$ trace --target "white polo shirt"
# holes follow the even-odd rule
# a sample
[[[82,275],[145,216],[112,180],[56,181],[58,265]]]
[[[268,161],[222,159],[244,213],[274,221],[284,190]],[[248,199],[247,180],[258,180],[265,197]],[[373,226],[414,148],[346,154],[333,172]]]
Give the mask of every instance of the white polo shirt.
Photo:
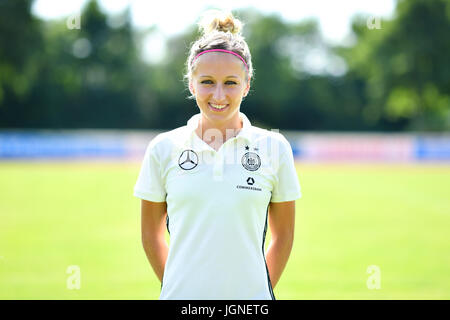
[[[269,279],[264,250],[269,202],[279,202],[295,200],[301,197],[300,187],[294,165],[293,155],[289,142],[279,133],[252,126],[246,116],[240,111],[243,127],[237,135],[227,140],[217,152],[195,134],[201,114],[194,115],[185,126],[157,135],[148,145],[134,192],[135,197],[150,201],[167,203],[167,227],[170,234],[170,245],[163,278],[160,299],[275,299]]]

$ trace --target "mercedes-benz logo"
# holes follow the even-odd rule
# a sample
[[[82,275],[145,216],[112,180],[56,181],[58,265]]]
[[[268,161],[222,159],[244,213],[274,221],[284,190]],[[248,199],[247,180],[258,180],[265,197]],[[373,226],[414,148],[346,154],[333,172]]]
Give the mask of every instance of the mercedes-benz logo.
[[[196,153],[192,150],[184,150],[181,154],[178,161],[179,166],[184,170],[191,170],[195,168],[197,166],[198,162],[198,157]]]

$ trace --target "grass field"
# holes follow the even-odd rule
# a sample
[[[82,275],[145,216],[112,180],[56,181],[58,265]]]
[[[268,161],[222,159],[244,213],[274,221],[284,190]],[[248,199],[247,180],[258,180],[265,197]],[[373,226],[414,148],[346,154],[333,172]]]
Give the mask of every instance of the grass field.
[[[303,195],[297,202],[296,233],[293,251],[282,278],[275,289],[276,299],[450,299],[450,166],[398,165],[311,164],[299,163],[297,167]],[[140,203],[131,193],[141,164],[25,163],[3,163],[0,168],[0,299],[158,299],[160,284],[147,261],[140,240]],[[67,290],[67,268],[71,265],[79,265],[81,273],[81,289]],[[371,264],[380,268],[380,289],[368,289],[366,282],[369,276],[367,269]]]

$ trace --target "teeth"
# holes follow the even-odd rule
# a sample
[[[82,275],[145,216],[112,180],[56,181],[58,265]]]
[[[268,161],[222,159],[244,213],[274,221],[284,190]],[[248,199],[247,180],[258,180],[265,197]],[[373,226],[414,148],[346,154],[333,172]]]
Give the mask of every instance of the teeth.
[[[222,109],[226,107],[226,105],[218,105],[211,103],[210,102],[211,106],[215,107],[213,108]]]

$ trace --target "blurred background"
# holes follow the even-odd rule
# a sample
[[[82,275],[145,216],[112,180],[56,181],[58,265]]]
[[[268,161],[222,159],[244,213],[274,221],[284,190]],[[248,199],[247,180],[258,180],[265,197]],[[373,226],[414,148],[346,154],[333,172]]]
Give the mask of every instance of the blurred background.
[[[293,149],[303,196],[297,203],[296,239],[290,261],[274,293],[280,299],[450,299],[450,133],[450,0],[316,1],[228,1],[222,4],[209,1],[155,3],[142,0],[90,1],[0,0],[0,237],[0,299],[158,299],[160,286],[146,259],[140,243],[140,206],[132,191],[147,144],[157,133],[184,125],[191,116],[199,112],[182,78],[190,45],[199,35],[196,23],[206,9],[227,9],[244,23],[243,33],[251,50],[255,74],[250,93],[240,106],[254,126],[278,130],[287,137]]]

